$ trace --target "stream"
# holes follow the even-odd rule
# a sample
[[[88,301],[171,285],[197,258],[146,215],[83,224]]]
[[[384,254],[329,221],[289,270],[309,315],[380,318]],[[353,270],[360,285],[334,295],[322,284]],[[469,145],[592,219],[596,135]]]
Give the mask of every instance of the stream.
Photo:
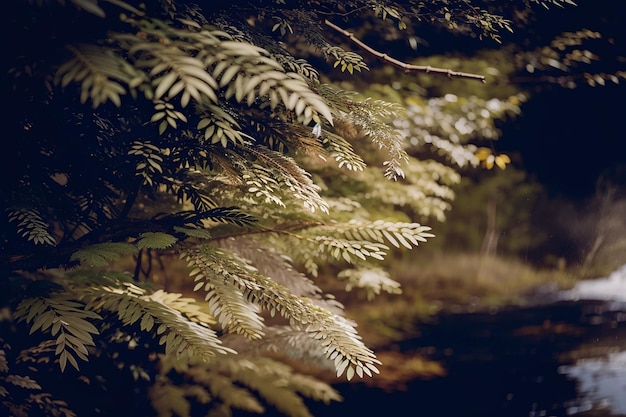
[[[530,306],[503,309],[486,313],[463,313],[439,315],[433,322],[420,325],[421,333],[416,339],[402,341],[397,347],[405,355],[418,355],[440,362],[446,370],[446,376],[409,381],[405,389],[388,392],[357,382],[335,385],[345,400],[328,406],[313,404],[310,409],[316,417],[353,416],[500,417],[548,417],[553,416],[602,417],[626,416],[626,265],[607,277],[581,282],[571,290],[537,296],[536,303]]]

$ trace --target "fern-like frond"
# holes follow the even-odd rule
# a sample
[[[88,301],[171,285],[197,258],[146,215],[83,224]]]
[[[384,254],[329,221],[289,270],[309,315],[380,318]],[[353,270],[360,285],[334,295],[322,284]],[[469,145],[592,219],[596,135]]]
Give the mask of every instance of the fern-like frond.
[[[55,337],[56,350],[55,354],[59,356],[59,366],[63,372],[68,362],[75,368],[80,369],[75,357],[88,361],[88,353],[87,346],[94,346],[93,335],[99,333],[96,327],[86,319],[102,319],[99,315],[70,296],[62,294],[54,294],[48,297],[27,298],[20,303],[15,312],[15,317],[20,321],[24,321],[28,324],[32,323],[30,334],[38,330],[45,332],[49,331],[51,336]]]
[[[360,55],[354,52],[345,50],[338,46],[325,45],[320,52],[328,59],[334,59],[333,67],[335,68],[339,67],[342,72],[348,71],[351,75],[355,71],[359,72],[362,70],[369,70],[368,66]]]
[[[256,160],[256,163],[268,167],[274,178],[274,182],[289,191],[292,196],[303,201],[304,207],[312,211],[319,210],[328,214],[328,205],[319,195],[320,187],[313,182],[309,173],[302,168],[291,158],[271,150],[267,148],[255,146],[248,146],[244,149]]]
[[[31,390],[41,390],[41,386],[34,380],[28,376],[8,375],[5,379],[5,381],[19,387]]]
[[[337,226],[333,225],[332,229],[337,232],[341,233],[350,239],[362,239],[382,243],[387,242],[398,248],[402,246],[408,249],[418,246],[420,242],[426,242],[426,238],[435,237],[429,232],[432,228],[417,223],[395,222],[390,222],[379,220],[369,223],[354,220],[347,223],[338,224]]]
[[[153,99],[158,100],[163,99],[170,100],[181,94],[180,103],[183,108],[187,106],[192,98],[198,103],[205,99],[213,103],[218,103],[216,91],[219,87],[217,82],[210,73],[206,71],[205,62],[198,55],[199,46],[190,48],[182,43],[177,43],[175,38],[172,42],[161,43],[145,41],[131,35],[118,34],[116,39],[128,42],[128,54],[133,59],[136,66],[145,70],[151,80]],[[155,35],[173,37],[186,34],[182,31],[169,30],[163,22],[158,22],[156,28],[147,22],[140,22],[139,27]],[[207,35],[206,39],[212,41],[214,46],[219,43],[216,37]]]
[[[396,180],[405,176],[402,166],[408,162],[408,156],[405,150],[405,138],[402,133],[393,127],[390,123],[404,112],[403,108],[397,104],[379,100],[373,100],[369,98],[361,102],[353,104],[350,112],[346,114],[347,120],[362,129],[365,135],[371,139],[373,143],[381,149],[385,149],[389,155],[389,159],[384,162],[385,170],[385,177],[392,180]]]
[[[206,292],[204,299],[208,303],[211,314],[216,317],[224,331],[238,333],[252,339],[260,339],[263,335],[263,319],[258,315],[259,311],[257,307],[246,300],[241,290],[230,282],[227,271],[221,270],[220,265],[216,263],[207,263],[203,264],[203,269],[197,268],[191,271],[190,275],[194,277],[194,291],[202,290]],[[206,275],[207,268],[214,270],[210,276]]]
[[[9,222],[17,223],[17,233],[28,240],[36,244],[44,244],[52,246],[56,245],[56,241],[49,231],[50,227],[48,223],[43,220],[39,211],[35,208],[17,207],[7,209]]]
[[[0,396],[2,400],[0,404],[0,414],[9,416],[22,416],[25,409],[32,415],[41,411],[42,415],[52,415],[62,417],[77,417],[73,410],[71,410],[66,402],[58,398],[53,397],[50,393],[46,392],[45,384],[37,379],[41,374],[37,374],[37,366],[50,362],[55,355],[55,342],[51,340],[44,341],[38,345],[21,350],[9,369],[7,354],[13,347],[0,338]],[[19,363],[30,362],[27,368],[20,367]],[[47,356],[35,355],[40,352],[45,352]],[[24,358],[30,355],[28,359]]]
[[[237,102],[252,105],[258,97],[263,97],[272,109],[280,103],[289,111],[293,111],[301,123],[306,125],[312,121],[321,122],[320,115],[332,124],[332,113],[326,104],[308,85],[305,79],[298,73],[284,71],[279,63],[269,57],[267,51],[246,41],[236,40],[222,30],[201,30],[193,25],[183,29],[176,28],[158,20],[151,21],[127,19],[126,22],[133,25],[148,36],[168,41],[153,42],[134,35],[122,34],[111,35],[127,52],[135,67],[142,69],[151,80],[150,98],[169,100],[180,95],[181,106],[186,107],[192,98],[198,103],[215,104],[219,103],[218,92],[228,100],[233,99]],[[199,127],[205,129],[205,136],[213,137],[212,142],[227,143],[238,138],[234,135],[214,137],[216,132],[234,132],[226,125],[206,121]]]
[[[449,94],[444,97],[431,98],[424,102],[414,102],[406,107],[406,117],[393,119],[394,126],[407,138],[407,147],[415,153],[419,153],[428,150],[442,156],[453,164],[460,167],[477,166],[479,162],[475,156],[476,148],[471,142],[477,140],[497,140],[501,134],[496,124],[497,120],[516,115],[520,112],[519,103],[523,101],[523,96],[514,96],[506,100],[502,100],[494,98],[486,100],[476,97],[466,98]]]
[[[240,334],[250,339],[260,339],[264,332],[264,325],[257,306],[248,302],[244,296],[239,286],[232,282],[231,273],[221,263],[204,256],[200,265],[194,260],[188,258],[189,266],[194,268],[190,273],[196,283],[194,287],[194,291],[204,290],[205,294],[204,298],[208,304],[209,310],[217,319],[224,330],[228,332]]]
[[[140,237],[136,243],[137,247],[141,249],[145,248],[150,249],[164,249],[170,247],[175,244],[178,240],[176,237],[165,233],[157,232],[145,232],[140,235]]]
[[[246,387],[242,387],[232,377],[229,370],[223,372],[212,363],[193,361],[191,365],[182,368],[168,357],[162,355],[160,359],[162,364],[161,374],[157,377],[157,383],[150,389],[150,395],[153,399],[155,409],[160,412],[177,407],[188,407],[194,398],[197,402],[202,402],[203,396],[211,398],[211,409],[218,413],[222,406],[254,413],[262,414],[265,410],[255,394]],[[184,375],[194,384],[182,385],[176,384],[166,376],[173,370]],[[230,357],[226,356],[213,362],[224,362],[231,363]]]
[[[70,261],[74,262],[77,261],[82,264],[94,267],[105,266],[114,261],[118,260],[124,255],[133,254],[137,252],[137,247],[129,243],[117,242],[107,242],[103,243],[98,243],[76,251],[70,256]]]
[[[269,203],[277,205],[284,208],[286,206],[281,190],[281,185],[275,177],[274,179],[273,171],[262,166],[258,165],[253,165],[246,168],[242,174],[242,178],[248,187],[247,191],[253,195],[257,199],[262,198],[263,203]]]
[[[328,151],[332,158],[334,158],[340,168],[345,166],[348,170],[355,171],[362,171],[366,166],[366,164],[360,155],[355,152],[352,146],[346,139],[335,133],[330,131],[324,131],[320,138],[323,145]]]
[[[163,168],[164,154],[168,152],[147,141],[145,142],[135,141],[127,154],[132,155],[138,159],[135,170],[135,175],[142,177],[144,179],[143,183],[152,186],[157,182],[158,176],[163,174]]]
[[[222,42],[224,53],[222,57],[234,57],[230,62],[227,58],[216,63],[213,72],[214,76],[220,79],[220,86],[227,86],[224,94],[227,99],[234,98],[237,102],[252,105],[256,98],[265,98],[266,102],[273,111],[280,102],[286,110],[294,112],[298,121],[302,124],[307,125],[312,121],[321,123],[321,115],[332,125],[333,116],[331,111],[325,102],[312,90],[304,77],[296,72],[284,72],[279,63],[268,57],[267,51],[257,48],[258,54],[246,56],[244,54],[250,45],[245,42],[232,42]],[[208,65],[215,64],[212,59]]]
[[[375,365],[379,363],[373,352],[362,343],[353,325],[346,319],[316,305],[309,300],[294,295],[283,286],[272,280],[258,273],[247,263],[222,249],[215,248],[209,245],[197,245],[186,250],[183,254],[191,266],[198,270],[192,271],[198,281],[210,282],[216,279],[228,280],[230,284],[242,289],[244,295],[248,301],[258,305],[272,315],[277,313],[290,320],[293,326],[300,327],[324,347],[328,358],[334,360],[338,376],[346,372],[347,379],[352,379],[355,373],[360,376],[378,371]]]
[[[179,203],[183,203],[186,201],[190,201],[196,209],[201,212],[206,212],[217,206],[217,203],[214,198],[202,184],[194,184],[192,179],[189,178],[190,182],[181,184],[177,184],[177,188],[176,192]]]
[[[135,87],[142,83],[145,78],[142,72],[138,71],[122,57],[115,54],[113,50],[94,45],[80,45],[68,47],[75,57],[61,65],[56,73],[55,82],[65,87],[72,82],[80,83],[81,89],[80,99],[83,104],[90,98],[94,109],[109,100],[119,107],[121,103],[121,97],[127,93],[127,86]]]
[[[268,277],[290,290],[293,294],[310,298],[318,298],[322,291],[317,285],[305,275],[294,268],[290,259],[271,248],[264,248],[261,243],[250,238],[229,238],[218,241],[219,246],[225,248],[251,263],[259,273]]]
[[[346,189],[351,191],[348,197],[336,198],[326,197],[332,212],[340,218],[361,219],[367,219],[374,215],[378,217],[387,216],[384,208],[393,207],[402,207],[409,216],[423,220],[428,219],[436,219],[440,221],[444,221],[455,197],[453,186],[459,183],[461,176],[455,169],[444,164],[433,160],[421,161],[409,156],[410,163],[404,168],[405,176],[404,181],[392,181],[381,187],[376,185],[380,178],[380,171],[373,169],[366,169],[359,175],[343,176],[342,180]]]
[[[190,299],[185,299],[160,291],[150,294],[131,283],[121,283],[117,286],[104,286],[93,289],[89,296],[85,297],[89,308],[96,311],[109,311],[115,313],[124,325],[131,325],[138,323],[143,331],[150,332],[159,338],[158,343],[165,346],[165,352],[173,354],[180,359],[187,360],[192,357],[197,357],[205,360],[217,354],[222,354],[233,351],[221,345],[218,335],[204,322],[196,319],[205,318],[197,308],[183,307],[194,302]]]
[[[245,140],[250,140],[253,138],[242,132],[239,123],[229,114],[219,106],[211,104],[207,104],[197,107],[201,117],[196,129],[203,131],[203,139],[209,143],[214,144],[221,144],[221,146],[226,147],[231,143],[235,145],[242,145]]]
[[[248,129],[254,138],[257,145],[263,145],[274,151],[287,155],[304,154],[324,158],[328,153],[314,134],[309,126],[295,125],[287,120],[278,119],[278,118],[267,119],[264,114],[251,111],[248,116]]]
[[[269,359],[260,359],[254,373],[249,370],[243,370],[234,375],[238,381],[256,392],[280,413],[292,417],[313,417],[303,400],[303,394],[316,399],[320,399],[328,405],[331,401],[337,401],[342,398],[328,385],[319,380],[305,388],[305,381],[314,381],[314,379],[297,374],[293,374],[288,366]],[[259,378],[258,374],[265,375],[267,378]]]
[[[184,227],[174,226],[174,230],[179,233],[181,233],[189,237],[191,237],[203,239],[207,239],[211,238],[211,234],[209,230],[203,228],[191,227]]]
[[[206,308],[203,304],[198,303],[194,298],[182,297],[182,295],[178,293],[172,293],[161,290],[159,290],[150,295],[151,299],[157,300],[179,312],[190,320],[203,326],[213,326],[218,324],[215,317],[205,312]]]
[[[257,218],[246,213],[235,207],[217,207],[200,214],[200,217],[216,222],[222,223],[233,224],[239,226],[249,226],[254,224],[257,222]]]
[[[191,225],[202,226],[204,221],[211,223],[233,224],[239,226],[249,226],[254,224],[258,221],[255,217],[248,214],[235,207],[216,207],[203,212],[201,211],[185,211],[177,213],[169,218],[175,221],[179,221],[187,225]]]
[[[324,254],[329,254],[337,260],[343,260],[349,263],[353,263],[358,259],[365,261],[369,257],[378,260],[383,260],[389,248],[384,244],[367,240],[342,238],[340,237],[319,235],[312,238],[317,248],[312,254],[317,253],[320,258],[325,258]]]
[[[380,268],[360,268],[358,269],[349,269],[341,271],[337,274],[337,278],[346,281],[346,291],[350,291],[355,288],[366,290],[368,300],[371,300],[382,292],[393,294],[400,294],[402,291],[398,282],[391,279],[388,272]]]
[[[263,248],[261,242],[247,237],[232,238],[221,239],[216,242],[221,247],[227,249],[253,266],[258,273],[269,278],[283,286],[296,296],[305,297],[314,304],[338,315],[343,315],[343,305],[332,296],[328,294],[324,295],[319,287],[304,274],[296,270],[291,259],[271,248]]]
[[[155,112],[149,120],[154,123],[159,122],[159,134],[163,134],[167,129],[169,127],[176,129],[178,128],[178,121],[186,123],[188,121],[186,116],[182,112],[175,110],[174,105],[171,103],[161,100],[156,99],[154,107]]]
[[[192,391],[196,391],[195,387],[190,387],[186,385],[182,386],[175,384],[163,377],[158,379],[150,389],[148,394],[152,405],[157,413],[158,417],[173,416],[178,416],[187,417],[191,416],[191,403],[190,399],[186,398],[187,395],[192,396]]]
[[[55,340],[48,339],[20,351],[15,362],[17,364],[24,364],[47,363],[51,361],[51,358],[54,358],[56,349]]]
[[[312,82],[319,82],[319,73],[315,67],[314,67],[304,59],[297,59],[292,56],[288,55],[272,55],[286,70],[290,72],[294,72],[299,74],[308,80]]]
[[[150,396],[158,414],[163,415],[174,412],[182,416],[188,416],[192,405],[201,410],[210,408],[210,415],[230,414],[229,410],[236,409],[257,414],[264,414],[267,410],[265,404],[274,408],[284,415],[292,417],[312,417],[303,400],[305,398],[326,403],[342,400],[339,394],[327,384],[294,372],[290,367],[268,358],[258,358],[243,354],[238,355],[223,355],[207,362],[192,361],[189,365],[183,366],[168,356],[160,356],[160,374],[157,378],[157,383],[150,389]],[[189,383],[184,385],[176,384],[170,377],[177,374],[183,376]],[[263,399],[263,403],[259,401],[259,397]]]
[[[289,326],[267,326],[262,343],[252,343],[244,338],[236,335],[227,335],[223,340],[225,344],[240,353],[245,353],[249,355],[262,354],[268,352],[274,354],[283,355],[294,360],[322,369],[335,370],[334,362],[327,357],[324,347],[320,345],[318,341],[312,338],[303,331]]]
[[[413,248],[433,235],[429,233],[430,227],[423,226],[418,223],[376,221],[372,222],[352,220],[344,223],[322,224],[315,224],[303,231],[296,234],[281,234],[281,238],[288,243],[282,245],[282,249],[300,263],[312,276],[317,276],[318,270],[318,263],[340,261],[352,264],[358,264],[371,259],[384,260],[390,249],[388,243],[396,247]]]
[[[389,158],[384,162],[386,178],[394,180],[404,177],[403,167],[407,162],[408,156],[405,150],[405,136],[391,124],[395,120],[405,113],[404,108],[398,104],[382,100],[375,100],[368,98],[361,101],[356,100],[354,93],[336,88],[326,84],[321,84],[318,90],[320,95],[330,102],[340,115],[336,119],[346,124],[356,127],[380,149],[384,149],[388,154]],[[364,166],[364,162],[360,162],[351,155],[351,148],[346,146],[336,137],[328,135],[327,141],[329,145],[335,146],[335,159],[341,163],[345,161],[350,169],[361,170]]]

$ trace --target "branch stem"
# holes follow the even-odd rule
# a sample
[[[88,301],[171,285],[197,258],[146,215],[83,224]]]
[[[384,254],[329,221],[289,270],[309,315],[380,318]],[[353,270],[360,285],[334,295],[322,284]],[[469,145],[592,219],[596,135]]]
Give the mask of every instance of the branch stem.
[[[403,69],[405,73],[418,72],[430,73],[444,75],[448,76],[450,78],[455,77],[479,80],[485,83],[485,76],[479,74],[460,72],[449,69],[427,66],[422,66],[409,64],[389,56],[374,49],[360,40],[352,33],[341,28],[328,20],[323,21],[329,27],[345,36],[360,47],[372,55],[399,68]]]
[[[322,226],[325,225],[324,223],[315,221],[306,222],[291,224],[280,225],[274,228],[264,228],[264,227],[251,230],[244,231],[237,233],[232,233],[227,235],[219,236],[212,237],[211,240],[221,240],[230,238],[235,237],[239,237],[249,235],[259,234],[276,233],[287,233],[292,230],[304,229],[312,227]]]

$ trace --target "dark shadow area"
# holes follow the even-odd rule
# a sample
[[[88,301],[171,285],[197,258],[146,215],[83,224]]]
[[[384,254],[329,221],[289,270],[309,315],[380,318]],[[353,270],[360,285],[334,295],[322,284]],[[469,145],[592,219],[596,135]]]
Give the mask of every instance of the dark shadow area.
[[[327,417],[354,415],[490,417],[569,416],[576,410],[592,407],[577,391],[577,382],[562,372],[562,367],[571,363],[572,352],[583,343],[591,341],[596,345],[621,344],[626,338],[626,325],[619,313],[602,310],[602,302],[560,302],[555,304],[526,308],[509,309],[495,313],[443,315],[431,324],[421,326],[422,334],[419,338],[403,342],[399,347],[402,352],[426,355],[443,363],[449,373],[446,377],[429,380],[416,380],[409,383],[406,391],[390,393],[365,387],[362,383],[343,384],[337,387],[345,398],[345,402],[328,406],[311,405],[314,415]],[[594,416],[613,416],[608,409],[593,409]]]

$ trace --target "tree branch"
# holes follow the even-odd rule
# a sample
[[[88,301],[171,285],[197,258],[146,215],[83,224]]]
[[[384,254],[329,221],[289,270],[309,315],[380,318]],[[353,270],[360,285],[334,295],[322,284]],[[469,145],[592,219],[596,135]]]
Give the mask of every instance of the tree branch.
[[[222,240],[230,238],[256,234],[277,233],[285,233],[291,230],[303,229],[312,227],[321,226],[325,224],[317,221],[308,221],[306,222],[291,224],[280,225],[274,228],[261,228],[250,230],[243,231],[238,233],[233,233],[221,236],[216,236],[211,238],[210,240]]]
[[[74,252],[85,246],[110,241],[116,242],[123,241],[129,237],[135,237],[144,232],[158,232],[171,233],[171,227],[162,223],[152,220],[120,219],[90,232],[78,239],[55,247],[39,247],[34,249],[27,255],[14,254],[9,251],[0,254],[0,276],[13,271],[26,270],[36,270],[42,268],[48,269],[71,266],[70,257]]]
[[[24,270],[36,270],[42,268],[52,269],[70,265],[69,259],[73,253],[82,247],[93,244],[110,241],[116,242],[125,240],[129,237],[135,237],[144,232],[155,232],[172,233],[170,224],[158,221],[143,219],[120,219],[112,224],[106,225],[85,235],[81,239],[56,247],[42,247],[25,256],[8,253],[0,253],[0,276],[6,275],[10,272]],[[280,225],[274,228],[261,228],[213,237],[209,240],[218,240],[248,235],[274,233],[286,233],[292,230],[303,229],[323,225],[324,223],[313,221],[299,223]],[[142,252],[139,251],[135,272],[136,280],[142,272],[141,266]]]
[[[404,70],[405,73],[416,72],[421,72],[445,75],[449,77],[456,77],[474,79],[479,80],[485,83],[485,78],[483,75],[477,74],[454,71],[453,70],[428,66],[421,66],[409,64],[406,63],[391,57],[372,48],[360,40],[352,33],[347,31],[327,20],[323,22],[331,28],[345,36],[360,47],[372,55],[383,60],[384,61]]]

